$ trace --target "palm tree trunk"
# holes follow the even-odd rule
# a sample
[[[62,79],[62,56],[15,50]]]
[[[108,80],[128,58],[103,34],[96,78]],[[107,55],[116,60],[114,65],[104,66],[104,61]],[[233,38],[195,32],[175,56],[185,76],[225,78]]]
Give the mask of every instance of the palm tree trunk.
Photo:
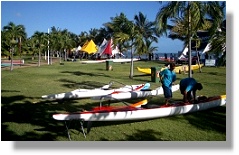
[[[200,63],[199,54],[199,52],[198,52],[196,47],[197,59],[197,63],[199,67],[199,71],[201,74],[202,71]]]
[[[188,61],[189,75],[188,73],[190,79],[191,76],[192,78],[192,73],[191,66],[192,62],[191,53],[191,17],[190,6],[190,2],[188,2],[188,43],[189,49],[188,47],[189,57]]]
[[[40,49],[39,48],[39,52],[38,63],[38,67],[40,67],[40,63],[41,57]]]
[[[132,79],[133,79],[133,46],[131,46],[131,61],[130,74],[129,78]]]
[[[11,53],[11,60],[10,71],[13,71],[13,50],[15,49],[12,48],[10,49]]]
[[[19,48],[20,58],[20,68],[21,66],[22,61],[21,58],[21,36],[20,38]]]

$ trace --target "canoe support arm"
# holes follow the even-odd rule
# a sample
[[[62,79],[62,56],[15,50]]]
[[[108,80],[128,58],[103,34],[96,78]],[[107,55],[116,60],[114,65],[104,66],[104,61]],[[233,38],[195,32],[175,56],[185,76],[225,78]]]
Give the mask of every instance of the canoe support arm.
[[[69,127],[67,127],[70,126],[71,121],[69,124],[68,126],[67,123],[65,120],[66,131],[67,131],[68,138],[71,142],[71,137],[69,131]],[[85,133],[83,125],[84,121],[85,120],[79,120],[80,122],[81,129],[85,138],[86,138],[86,133]]]

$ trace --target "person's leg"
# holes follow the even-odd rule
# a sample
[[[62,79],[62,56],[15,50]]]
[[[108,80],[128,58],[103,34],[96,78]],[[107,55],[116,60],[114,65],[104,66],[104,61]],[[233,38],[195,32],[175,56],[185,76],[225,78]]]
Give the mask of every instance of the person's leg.
[[[180,91],[183,96],[183,102],[185,102],[187,98],[184,93],[185,92],[185,88],[183,88],[180,84]]]
[[[187,101],[190,102],[191,100],[191,91],[187,92]]]
[[[189,91],[187,95],[187,98],[190,103],[193,103],[194,101],[194,95],[193,91]]]
[[[172,93],[170,89],[171,88],[169,88],[165,86],[163,86],[164,94],[165,99],[165,103],[166,105],[170,104],[169,101],[171,99]]]

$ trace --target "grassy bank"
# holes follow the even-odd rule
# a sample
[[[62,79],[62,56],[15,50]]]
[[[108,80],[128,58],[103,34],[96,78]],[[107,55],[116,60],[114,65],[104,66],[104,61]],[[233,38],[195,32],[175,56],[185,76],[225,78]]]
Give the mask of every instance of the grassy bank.
[[[75,112],[84,109],[88,110],[92,107],[100,105],[98,101],[88,99],[70,100],[59,103],[55,101],[49,101],[41,99],[41,95],[71,91],[78,88],[96,88],[109,83],[109,81],[114,80],[126,84],[136,84],[150,82],[153,89],[161,85],[160,84],[151,82],[151,76],[145,75],[137,71],[136,66],[142,67],[165,66],[157,62],[150,62],[140,61],[134,63],[134,78],[129,80],[130,63],[120,64],[122,63],[113,63],[113,71],[106,71],[106,63],[94,64],[81,64],[78,62],[64,62],[63,66],[58,63],[51,65],[43,65],[40,67],[35,66],[31,67],[20,67],[11,71],[4,69],[1,73],[1,101],[2,141],[64,141],[68,139],[64,122],[53,120],[52,114],[58,112]],[[72,140],[79,141],[135,141],[139,140],[148,141],[226,141],[226,106],[224,106],[204,111],[188,114],[143,121],[101,122],[94,122],[90,131],[85,139],[81,132],[78,122],[72,122],[70,128],[70,132]],[[226,94],[226,67],[221,67],[217,68],[213,67],[202,67],[202,73],[194,71],[193,77],[202,83],[204,87],[197,95],[213,96]],[[149,97],[151,103],[160,105],[164,103],[163,96]],[[182,99],[182,95],[178,92],[173,93],[173,97],[176,101]],[[187,74],[177,74],[177,84],[183,78],[187,77]],[[122,102],[111,104],[113,105],[122,104]],[[86,131],[86,122],[84,125]],[[134,101],[126,101],[130,103]]]

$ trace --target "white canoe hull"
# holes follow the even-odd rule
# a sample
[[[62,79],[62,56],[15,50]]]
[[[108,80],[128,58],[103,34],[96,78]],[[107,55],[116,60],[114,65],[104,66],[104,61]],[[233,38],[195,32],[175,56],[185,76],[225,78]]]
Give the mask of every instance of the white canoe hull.
[[[226,95],[221,95],[223,96],[220,96],[205,102],[196,104],[177,104],[170,106],[162,106],[158,108],[154,108],[148,109],[140,108],[124,107],[126,108],[116,109],[115,110],[109,109],[112,111],[104,110],[99,110],[86,112],[76,113],[56,114],[52,115],[55,120],[74,120],[95,121],[119,121],[134,120],[138,120],[151,119],[170,116],[175,115],[184,114],[198,111],[205,110],[216,107],[225,105],[226,103]]]
[[[68,92],[56,94],[44,95],[41,97],[44,99],[73,99],[88,98],[100,96],[105,96],[109,94],[111,94],[115,92],[125,92],[139,89],[144,87],[145,85],[147,89],[149,86],[150,88],[149,83],[145,83],[147,84],[131,85],[127,85],[123,87],[116,89],[106,89],[108,90],[102,89],[104,86],[102,88],[90,89],[78,89]]]
[[[126,62],[131,62],[131,59],[129,57],[128,59],[127,58],[123,59],[107,59],[114,62],[121,62],[119,63]],[[139,61],[139,59],[135,58],[133,58],[133,61]]]
[[[88,60],[84,61],[80,61],[80,63],[85,64],[90,64],[103,63],[107,61],[105,60]]]
[[[162,87],[159,87],[153,90],[145,90],[135,91],[119,92],[114,92],[110,94],[104,95],[106,96],[100,96],[94,97],[91,99],[98,100],[118,100],[129,99],[144,98],[150,96],[155,96],[162,95],[164,94],[163,89]],[[173,85],[172,88],[172,92],[174,92],[178,90],[179,90],[179,84],[175,85]]]
[[[117,62],[120,63],[127,62],[131,62],[131,59],[106,59],[102,60],[92,60],[80,61],[80,63],[85,64],[92,64],[99,63],[103,63],[107,61],[111,61],[117,63]],[[135,58],[133,58],[133,61],[139,61],[139,59]]]

